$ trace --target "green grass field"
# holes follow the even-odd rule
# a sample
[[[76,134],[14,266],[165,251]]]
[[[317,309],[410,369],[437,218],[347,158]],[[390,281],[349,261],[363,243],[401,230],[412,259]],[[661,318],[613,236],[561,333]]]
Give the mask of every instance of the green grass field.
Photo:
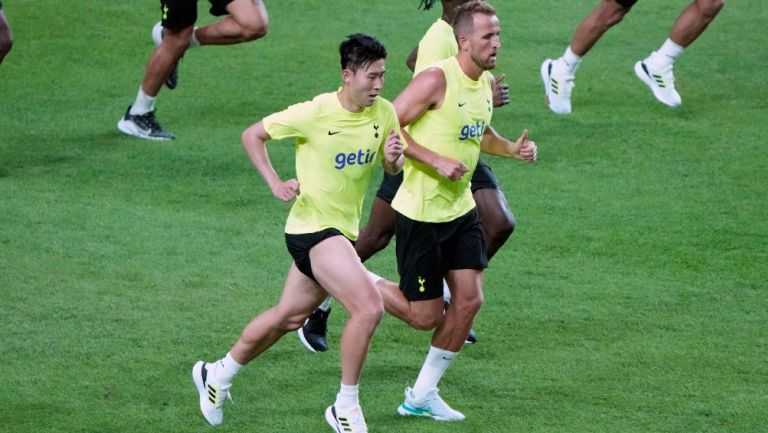
[[[632,64],[660,45],[686,1],[646,0],[597,44],[578,70],[572,117],[556,117],[545,108],[538,69],[543,58],[560,56],[579,21],[598,0],[495,2],[504,29],[497,73],[506,73],[514,103],[494,113],[494,127],[513,138],[525,127],[539,146],[540,162],[531,166],[489,157],[519,222],[515,235],[492,262],[485,279],[486,304],[475,323],[481,342],[464,350],[441,382],[442,396],[469,418],[454,424],[400,418],[395,412],[404,387],[412,384],[428,347],[429,336],[387,316],[376,334],[362,382],[362,400],[371,432],[577,433],[582,432],[768,432],[768,148],[765,28],[768,11],[760,2],[732,1],[674,67],[683,108],[668,110],[633,76]],[[157,116],[179,139],[170,143],[149,142],[121,135],[114,126],[135,96],[152,43],[148,32],[158,16],[156,0],[107,1],[6,0],[5,7],[17,43],[0,68],[0,353],[3,367],[0,391],[0,432],[211,432],[199,412],[189,370],[197,359],[214,360],[227,351],[249,319],[277,301],[290,260],[281,231],[290,206],[274,200],[240,147],[240,131],[265,115],[339,86],[337,45],[346,34],[363,31],[381,38],[390,51],[385,97],[393,99],[408,81],[404,58],[438,14],[416,10],[417,1],[267,1],[272,29],[264,40],[232,47],[209,47],[189,52],[181,65],[179,89],[160,93]],[[338,352],[310,355],[291,333],[239,375],[221,432],[329,432],[322,415],[338,389]],[[284,177],[293,172],[293,146],[286,140],[270,145],[272,161]],[[391,247],[369,261],[372,270],[395,279],[394,251]],[[337,304],[329,331],[335,348],[345,315]],[[213,21],[200,1],[201,24]]]

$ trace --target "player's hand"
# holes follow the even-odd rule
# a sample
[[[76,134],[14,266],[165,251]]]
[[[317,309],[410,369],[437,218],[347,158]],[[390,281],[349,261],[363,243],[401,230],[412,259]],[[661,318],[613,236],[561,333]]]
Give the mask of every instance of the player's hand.
[[[501,82],[505,78],[505,74],[501,74],[495,78],[495,82],[493,94],[493,107],[500,107],[506,105],[510,102],[509,93],[509,85]]]
[[[467,166],[460,161],[455,159],[440,156],[434,161],[433,166],[440,175],[449,179],[449,180],[456,181],[460,179],[463,175],[469,171]]]
[[[404,148],[400,139],[400,135],[393,129],[391,129],[388,136],[385,144],[384,153],[384,158],[386,163],[391,164],[395,164],[398,160],[403,154]]]
[[[528,140],[528,131],[526,128],[516,142],[515,145],[519,150],[518,154],[520,159],[527,162],[532,163],[537,160],[537,147],[535,142]]]
[[[294,179],[290,179],[286,181],[278,183],[273,187],[271,187],[272,192],[275,197],[283,201],[287,202],[293,200],[300,193],[298,180]]]

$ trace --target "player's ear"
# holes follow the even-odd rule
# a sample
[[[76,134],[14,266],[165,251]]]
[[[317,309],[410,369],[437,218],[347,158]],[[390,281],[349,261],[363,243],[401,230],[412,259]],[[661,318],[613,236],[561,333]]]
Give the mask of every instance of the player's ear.
[[[343,82],[347,84],[352,81],[353,76],[353,72],[348,68],[344,68],[341,73]]]
[[[459,46],[460,51],[467,50],[469,49],[469,37],[465,35],[460,35],[457,37],[457,41]]]

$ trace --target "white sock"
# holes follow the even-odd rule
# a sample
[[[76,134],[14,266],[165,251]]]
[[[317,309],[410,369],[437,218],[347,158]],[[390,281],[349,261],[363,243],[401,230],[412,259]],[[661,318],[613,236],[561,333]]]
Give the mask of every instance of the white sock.
[[[445,303],[450,303],[451,301],[451,293],[446,281],[444,279],[443,281],[443,299]]]
[[[336,399],[335,405],[340,408],[344,409],[353,407],[359,405],[359,384],[353,385],[346,385],[341,383],[339,392]]]
[[[135,100],[130,110],[130,115],[142,115],[154,110],[155,102],[157,97],[150,96],[144,93],[143,89],[140,87],[139,91]]]
[[[672,65],[675,61],[683,52],[684,48],[671,40],[672,39],[667,39],[659,49],[650,55],[647,61],[652,69],[660,69],[666,66]]]
[[[216,362],[213,369],[213,378],[216,383],[225,384],[231,383],[234,377],[243,366],[233,359],[230,352],[228,352],[225,357]]]
[[[413,387],[413,394],[416,399],[422,398],[428,392],[436,387],[439,381],[451,363],[458,353],[441,349],[431,346],[425,361]]]
[[[198,40],[196,36],[196,32],[198,29],[198,27],[194,27],[193,32],[191,37],[191,41],[190,48],[194,48],[202,46],[201,45],[200,41]]]
[[[318,308],[319,309],[325,312],[326,312],[330,309],[330,305],[332,301],[333,298],[330,296],[328,296],[320,305]]]
[[[561,58],[569,73],[573,74],[576,70],[580,63],[582,57],[574,53],[569,45]]]

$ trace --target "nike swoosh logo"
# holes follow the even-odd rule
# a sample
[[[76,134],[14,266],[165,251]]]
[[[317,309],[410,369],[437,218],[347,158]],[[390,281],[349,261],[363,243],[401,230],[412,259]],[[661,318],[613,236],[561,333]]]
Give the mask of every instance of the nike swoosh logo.
[[[458,105],[459,107],[463,107],[466,103],[466,102],[463,103],[459,102]]]
[[[340,133],[343,131],[328,131],[328,135],[335,135]]]

